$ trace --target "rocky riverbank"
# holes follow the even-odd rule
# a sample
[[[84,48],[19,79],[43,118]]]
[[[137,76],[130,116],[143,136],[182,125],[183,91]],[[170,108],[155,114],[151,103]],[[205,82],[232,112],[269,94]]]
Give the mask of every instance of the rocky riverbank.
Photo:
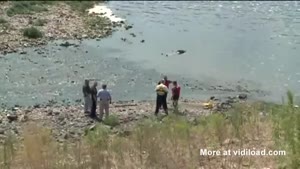
[[[88,14],[87,9],[82,9],[80,2],[58,2],[54,1],[50,3],[50,1],[46,3],[42,4],[38,2],[24,1],[7,1],[5,2],[1,2],[0,11],[1,16],[0,21],[0,48],[1,54],[5,54],[15,52],[22,52],[22,48],[39,46],[47,44],[48,41],[60,39],[68,40],[69,39],[89,39],[102,38],[111,35],[115,28],[124,25],[124,21],[112,22],[109,18],[100,16],[97,14]],[[41,36],[33,37],[35,38],[25,36],[24,29],[34,28],[41,32]],[[75,10],[76,5],[83,11]],[[78,3],[74,5],[69,3]],[[86,4],[90,2],[82,2]]]
[[[4,110],[4,112],[0,113],[0,140],[5,138],[7,135],[12,134],[16,136],[20,139],[24,128],[28,125],[33,124],[37,126],[46,127],[50,129],[53,136],[58,142],[69,141],[74,141],[79,139],[86,134],[87,130],[93,130],[98,121],[86,116],[82,111],[83,107],[82,103],[78,101],[78,105],[68,106],[63,106],[57,105],[50,101],[47,105],[38,105],[27,107],[20,107],[16,106],[9,110]],[[102,123],[104,125],[112,129],[117,134],[124,134],[129,133],[132,128],[138,121],[149,118],[155,118],[153,113],[155,106],[155,101],[142,101],[138,102],[132,101],[123,102],[119,101],[112,104],[110,111],[112,116],[116,118],[114,123],[114,125]],[[215,112],[223,112],[231,108],[234,103],[244,102],[246,98],[242,97],[230,98],[230,97],[225,100],[220,100],[215,98],[211,98],[213,102],[213,107],[206,107],[203,105],[203,101],[195,100],[183,100],[180,102],[179,113],[188,119],[191,123],[195,123],[197,118],[200,116],[209,114]],[[175,112],[170,109],[171,114]],[[162,118],[164,116],[163,112],[161,116]]]

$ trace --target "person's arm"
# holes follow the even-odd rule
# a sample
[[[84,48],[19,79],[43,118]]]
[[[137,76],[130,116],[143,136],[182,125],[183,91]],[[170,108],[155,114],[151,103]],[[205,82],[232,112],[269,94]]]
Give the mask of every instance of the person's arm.
[[[112,103],[112,98],[110,93],[108,92],[110,104]]]

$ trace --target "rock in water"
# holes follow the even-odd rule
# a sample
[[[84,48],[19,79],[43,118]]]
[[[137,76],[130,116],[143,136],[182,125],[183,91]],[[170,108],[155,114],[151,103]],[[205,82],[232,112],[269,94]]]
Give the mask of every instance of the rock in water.
[[[183,54],[187,52],[184,50],[177,50],[177,53],[180,54],[178,55]]]
[[[238,97],[239,99],[243,100],[247,99],[247,95],[245,94],[239,94]]]
[[[61,43],[60,46],[64,47],[68,47],[73,45],[75,45],[68,42],[64,42],[66,43]]]
[[[141,40],[141,43],[144,43],[145,41],[146,40]]]
[[[131,29],[132,28],[134,27],[130,25],[126,25],[125,28],[127,30]]]

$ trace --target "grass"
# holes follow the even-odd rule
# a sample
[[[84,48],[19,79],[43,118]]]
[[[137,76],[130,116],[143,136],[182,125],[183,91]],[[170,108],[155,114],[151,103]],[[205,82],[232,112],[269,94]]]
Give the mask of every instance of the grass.
[[[71,6],[72,10],[78,11],[84,13],[82,12],[86,12],[86,10],[87,10],[94,7],[94,6],[97,1],[65,1],[67,4]]]
[[[50,5],[54,3],[54,1],[14,1],[13,0],[12,5],[6,12],[9,17],[19,14],[32,14],[38,12],[48,11],[47,9],[47,5]]]
[[[146,168],[150,169],[165,168],[179,169],[184,168],[223,168],[227,169],[234,168],[281,168],[298,169],[300,157],[300,110],[294,107],[294,97],[290,91],[288,94],[288,102],[282,105],[276,105],[261,103],[245,104],[239,104],[229,111],[224,114],[214,113],[211,115],[199,117],[197,124],[192,123],[187,120],[185,116],[179,116],[175,114],[171,114],[161,120],[154,118],[144,120],[139,122],[129,136],[120,136],[113,134],[109,127],[102,125],[98,125],[93,131],[89,131],[86,136],[80,141],[75,144],[59,144],[52,140],[50,131],[31,125],[27,127],[24,133],[24,140],[19,143],[7,140],[1,147],[0,163],[2,168],[19,168],[43,169],[53,168],[60,169],[103,168]],[[254,147],[257,149],[278,150],[285,150],[287,154],[283,156],[203,156],[199,155],[200,149],[217,150],[227,150],[250,149]],[[112,116],[105,123],[114,126],[118,124],[116,117]]]
[[[41,31],[34,27],[28,27],[30,28],[25,28],[23,31],[23,36],[33,39],[35,39],[43,37],[43,35]]]

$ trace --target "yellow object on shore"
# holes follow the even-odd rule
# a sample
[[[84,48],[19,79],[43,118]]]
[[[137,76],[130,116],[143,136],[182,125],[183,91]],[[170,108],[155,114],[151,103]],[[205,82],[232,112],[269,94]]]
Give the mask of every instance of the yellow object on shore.
[[[206,109],[212,109],[213,107],[213,103],[214,102],[210,101],[206,103],[203,103],[203,107]]]

